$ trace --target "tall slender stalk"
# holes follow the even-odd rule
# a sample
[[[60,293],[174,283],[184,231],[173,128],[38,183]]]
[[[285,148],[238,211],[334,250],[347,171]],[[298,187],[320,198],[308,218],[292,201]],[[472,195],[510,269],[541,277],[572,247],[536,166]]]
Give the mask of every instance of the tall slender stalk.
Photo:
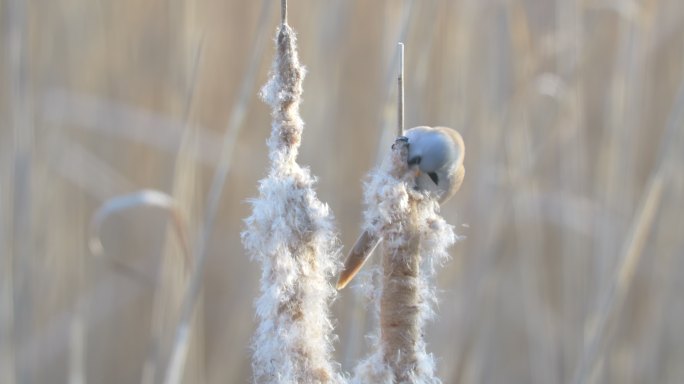
[[[398,136],[402,136],[404,132],[404,43],[398,43],[399,55],[399,64],[398,87],[398,115],[397,119],[398,129]]]
[[[268,142],[270,161],[269,175],[260,182],[260,196],[252,201],[253,213],[246,221],[247,229],[242,235],[244,245],[251,256],[262,264],[261,295],[256,304],[259,323],[253,342],[252,365],[255,383],[338,383],[342,381],[331,359],[332,324],[328,315],[328,304],[335,291],[327,280],[336,271],[333,260],[336,250],[331,214],[327,206],[319,201],[313,188],[314,180],[308,170],[299,166],[296,160],[302,136],[303,122],[299,114],[303,80],[305,72],[299,61],[294,31],[286,23],[286,2],[282,2],[283,19],[276,36],[276,54],[270,79],[262,90],[262,97],[272,108],[272,131]]]
[[[397,73],[398,65],[404,61],[400,59],[401,51],[401,46],[397,45],[386,71],[387,77],[383,79],[383,90],[386,92],[384,96],[385,104],[382,109],[384,111],[391,111],[393,103],[394,79],[394,74]],[[416,7],[416,0],[409,0],[402,8],[402,14],[398,29],[392,39],[402,42],[407,40],[409,30],[413,20],[412,16]],[[391,124],[392,119],[390,115],[384,113],[379,115],[380,120],[377,124],[381,125],[380,139],[379,143],[386,143],[396,137],[396,131]],[[377,159],[376,163],[379,165],[388,153],[381,146],[377,152]]]

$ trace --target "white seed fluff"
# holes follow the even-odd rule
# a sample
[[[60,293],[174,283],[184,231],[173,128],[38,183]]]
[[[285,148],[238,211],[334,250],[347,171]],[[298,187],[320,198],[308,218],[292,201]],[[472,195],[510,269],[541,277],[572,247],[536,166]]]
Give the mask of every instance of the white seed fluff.
[[[337,365],[331,361],[333,329],[327,308],[336,291],[328,281],[338,267],[334,260],[337,248],[331,213],[326,205],[319,201],[313,188],[315,181],[308,170],[295,163],[304,125],[299,115],[303,79],[305,72],[298,58],[294,31],[286,24],[279,26],[276,41],[277,52],[270,79],[261,91],[262,98],[272,107],[273,125],[268,144],[271,164],[268,176],[260,182],[258,198],[252,200],[253,214],[245,220],[247,228],[242,235],[243,242],[252,259],[259,261],[262,267],[261,295],[256,302],[256,312],[259,323],[254,337],[252,364],[255,383],[342,383]]]

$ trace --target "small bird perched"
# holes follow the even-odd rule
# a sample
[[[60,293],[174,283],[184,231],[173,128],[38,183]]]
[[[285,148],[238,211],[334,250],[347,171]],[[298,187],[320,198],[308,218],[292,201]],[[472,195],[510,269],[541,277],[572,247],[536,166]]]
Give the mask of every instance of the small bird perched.
[[[464,142],[458,131],[445,127],[436,127],[418,126],[405,131],[405,138],[408,142],[408,160],[409,169],[416,169],[415,188],[422,191],[430,191],[437,197],[440,204],[451,198],[459,189],[464,179],[465,169],[463,164],[465,152]],[[371,233],[364,231],[357,240],[345,261],[344,268],[339,277],[337,285],[338,290],[344,288],[359,271],[382,239]]]

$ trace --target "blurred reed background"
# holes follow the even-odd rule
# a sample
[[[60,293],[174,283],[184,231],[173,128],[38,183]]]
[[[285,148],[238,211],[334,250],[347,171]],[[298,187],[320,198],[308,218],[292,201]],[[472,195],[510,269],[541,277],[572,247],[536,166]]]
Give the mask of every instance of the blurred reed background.
[[[362,179],[391,145],[395,121],[396,42],[406,42],[406,125],[446,125],[460,129],[466,142],[466,180],[460,193],[442,211],[465,238],[452,249],[453,259],[439,272],[440,317],[427,328],[428,349],[437,356],[439,375],[445,383],[684,383],[684,172],[684,4],[679,0],[332,1],[292,0],[288,20],[298,33],[301,59],[308,68],[302,113],[306,125],[300,159],[319,177],[318,195],[335,213],[344,254],[356,238],[361,220]],[[99,206],[111,198],[149,187],[172,194],[186,222],[185,235],[192,246],[205,230],[209,233],[201,299],[194,318],[184,383],[245,383],[251,380],[249,343],[255,326],[253,302],[257,295],[258,265],[247,259],[239,237],[267,162],[265,140],[270,131],[269,108],[256,97],[267,77],[279,15],[277,1],[0,0],[0,383],[154,383],[162,381],[173,342],[181,300],[193,268],[163,208],[142,206],[113,213],[99,229],[105,254],[94,258],[88,250],[89,222]],[[339,339],[336,354],[343,370],[350,371],[369,348],[364,336],[374,325],[361,289],[344,289],[332,307]],[[204,224],[210,185],[222,152],[231,161],[213,226]]]

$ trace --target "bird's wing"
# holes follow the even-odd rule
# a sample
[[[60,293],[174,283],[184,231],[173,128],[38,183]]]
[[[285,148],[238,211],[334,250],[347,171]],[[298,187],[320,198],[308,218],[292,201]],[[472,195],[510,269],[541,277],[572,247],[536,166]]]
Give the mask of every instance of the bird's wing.
[[[463,164],[465,155],[465,145],[462,137],[458,131],[454,129],[446,127],[435,127],[435,129],[447,135],[452,141],[454,145],[454,149],[457,153],[453,170],[449,172],[449,184],[446,193],[443,194],[440,199],[440,203],[443,203],[450,199],[460,188],[465,175],[465,169]]]
[[[344,264],[344,268],[339,277],[337,284],[337,289],[339,290],[344,288],[353,278],[359,271],[365,263],[373,251],[382,239],[372,235],[368,231],[364,231],[359,237],[350,252]]]

